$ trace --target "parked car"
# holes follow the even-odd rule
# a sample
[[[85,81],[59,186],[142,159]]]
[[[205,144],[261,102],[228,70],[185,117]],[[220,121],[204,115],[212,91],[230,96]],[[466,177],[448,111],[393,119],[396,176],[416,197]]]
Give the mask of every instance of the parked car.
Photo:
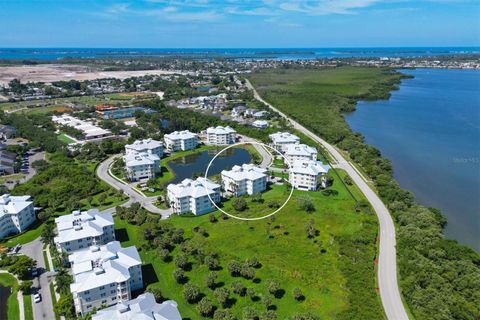
[[[34,296],[34,300],[36,304],[37,303],[41,302],[42,298],[41,300],[41,296],[40,293],[36,293]]]
[[[33,277],[39,276],[38,275],[38,269],[36,267],[32,267],[34,268],[31,268],[31,273]]]

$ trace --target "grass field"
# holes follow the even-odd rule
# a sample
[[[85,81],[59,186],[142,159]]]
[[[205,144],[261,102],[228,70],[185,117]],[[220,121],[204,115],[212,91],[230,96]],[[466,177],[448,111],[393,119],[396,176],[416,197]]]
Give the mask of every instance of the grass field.
[[[268,278],[280,281],[280,294],[272,301],[279,319],[286,319],[298,313],[311,312],[323,319],[382,319],[383,315],[375,289],[374,260],[376,252],[375,241],[377,226],[375,215],[355,212],[354,208],[355,202],[337,178],[332,187],[339,192],[336,196],[326,196],[319,192],[294,191],[293,199],[274,218],[247,222],[234,219],[223,220],[218,212],[214,214],[219,221],[213,223],[209,221],[209,214],[197,217],[175,216],[159,223],[168,223],[185,230],[185,237],[202,246],[206,251],[218,254],[222,269],[218,271],[217,285],[230,289],[231,311],[241,320],[244,307],[251,306],[259,312],[267,311],[263,302],[269,294],[265,284]],[[161,289],[163,295],[178,302],[182,317],[190,319],[201,319],[195,305],[188,304],[182,295],[183,285],[177,284],[172,274],[176,267],[174,262],[162,262],[155,250],[141,249],[140,254],[148,274],[144,279]],[[262,265],[256,272],[255,281],[230,276],[226,265],[232,260],[242,261],[256,256]],[[187,272],[188,282],[198,285],[203,293],[220,308],[211,290],[206,287],[205,280],[211,271],[190,256],[191,269]],[[116,219],[115,226],[123,246],[134,245],[141,248],[144,243],[142,228]],[[232,293],[231,284],[235,281],[241,281],[248,288],[253,288],[256,294],[254,300]],[[309,213],[299,210],[296,199],[301,196],[309,196],[315,204],[315,212]],[[308,239],[305,228],[312,221],[317,231],[317,236]],[[305,301],[295,301],[292,291],[299,287],[305,296]],[[284,195],[284,186],[274,186],[272,196]],[[204,227],[207,237],[192,230],[197,227]],[[367,312],[357,313],[358,305],[366,306]],[[172,251],[173,259],[182,251],[177,247]],[[353,186],[353,192],[360,197],[360,192]]]
[[[24,307],[25,313],[24,311],[25,316],[25,320],[33,320],[33,315],[32,300],[32,296],[30,295],[23,295],[24,303]]]
[[[59,134],[57,137],[59,140],[64,142],[68,144],[73,143],[75,143],[75,141],[64,134],[62,133],[63,134]]]
[[[12,287],[12,292],[9,296],[7,302],[7,320],[15,320],[19,319],[19,304],[17,298],[18,284],[16,279],[12,275],[4,273],[0,273],[0,285],[7,287]]]

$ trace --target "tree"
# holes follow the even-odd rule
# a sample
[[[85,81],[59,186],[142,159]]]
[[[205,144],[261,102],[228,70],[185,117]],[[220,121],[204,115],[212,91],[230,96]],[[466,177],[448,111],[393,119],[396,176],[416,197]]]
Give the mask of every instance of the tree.
[[[107,197],[108,196],[104,193],[102,193],[98,198],[99,203],[104,204],[105,201]]]
[[[66,319],[75,319],[75,311],[74,307],[73,298],[71,294],[63,294],[57,302],[54,306],[54,310],[56,314],[65,316]]]
[[[173,275],[176,281],[176,282],[180,284],[185,282],[186,278],[183,270],[178,268],[174,271]]]
[[[30,293],[31,288],[33,283],[31,280],[25,280],[21,282],[19,286],[19,290],[25,295],[29,295]]]
[[[10,273],[12,273],[16,275],[21,279],[25,279],[26,278],[30,275],[30,271],[36,264],[36,262],[32,259],[26,256],[20,255],[22,256],[18,256],[14,257],[13,262],[7,269]]]
[[[163,297],[160,289],[152,286],[151,285],[147,287],[146,291],[152,293],[154,296],[157,303],[161,303],[164,299]]]
[[[295,299],[295,300],[299,301],[304,300],[304,296],[300,288],[295,288],[293,291],[293,295]]]
[[[237,320],[237,319],[232,313],[230,310],[216,310],[213,317],[213,320]]]
[[[267,202],[267,206],[270,208],[278,209],[281,205],[280,204],[277,200],[270,200]]]
[[[217,279],[217,275],[216,272],[210,272],[206,279],[206,284],[208,288],[213,289],[215,288],[215,280]]]
[[[163,262],[167,262],[168,261],[170,257],[170,253],[168,249],[159,248],[159,250],[157,250],[157,253],[159,257]]]
[[[245,295],[245,291],[246,289],[242,282],[238,281],[236,281],[232,283],[232,289],[234,293],[239,295],[241,296]]]
[[[312,219],[311,219],[305,228],[305,232],[306,232],[308,238],[314,238],[316,236],[317,232],[316,228],[315,227],[315,221]]]
[[[217,270],[219,267],[219,263],[218,259],[211,255],[207,255],[204,260],[204,263],[208,266],[209,270]]]
[[[240,274],[242,266],[238,261],[233,260],[228,263],[227,267],[229,271],[232,276],[237,276]]]
[[[41,237],[44,244],[48,244],[52,243],[55,233],[54,231],[55,227],[53,224],[54,223],[49,223],[47,222],[44,227],[42,231]]]
[[[315,211],[315,207],[311,198],[307,196],[300,196],[298,197],[297,198],[297,204],[300,210],[306,211],[306,212],[310,213]]]
[[[248,265],[243,265],[241,268],[240,272],[241,276],[247,279],[252,279],[254,278],[256,273],[254,269],[252,267],[248,267]]]
[[[200,289],[195,285],[191,284],[187,284],[184,286],[183,295],[185,299],[188,303],[196,303],[199,299],[201,295]]]
[[[267,296],[268,297],[264,297],[263,300],[263,302],[267,310],[269,310],[272,305],[272,303],[273,303],[271,298]]]
[[[318,320],[320,319],[316,316],[310,313],[302,313],[304,314],[300,314],[294,315],[294,316],[289,319],[291,320]]]
[[[245,307],[243,310],[243,320],[256,320],[258,317],[258,311],[255,309],[251,307]]]
[[[213,312],[214,308],[212,302],[207,297],[203,297],[199,302],[197,306],[197,309],[202,316],[210,316]]]
[[[234,200],[233,198],[232,204],[233,208],[237,211],[243,211],[247,209],[247,204],[245,200],[246,199],[240,198],[235,198]]]
[[[254,289],[252,288],[247,288],[246,291],[246,296],[248,296],[252,301],[254,297],[255,297],[256,293]]]
[[[189,264],[187,256],[183,255],[184,254],[179,254],[175,259],[175,265],[180,268],[185,270],[185,269]]]
[[[214,214],[210,214],[209,216],[209,220],[212,224],[213,223],[217,222],[217,219]]]
[[[268,310],[265,312],[263,312],[260,318],[262,320],[276,320],[277,318],[276,312],[273,310]]]
[[[217,300],[222,307],[226,307],[228,302],[229,296],[230,293],[228,289],[223,287],[224,288],[218,288],[214,291],[214,295]]]
[[[250,267],[256,268],[260,268],[261,267],[261,263],[259,262],[258,258],[254,257],[251,258],[246,260],[245,264],[249,266]]]
[[[267,290],[273,295],[277,294],[277,293],[280,289],[280,285],[278,281],[273,279],[267,279],[266,282]]]

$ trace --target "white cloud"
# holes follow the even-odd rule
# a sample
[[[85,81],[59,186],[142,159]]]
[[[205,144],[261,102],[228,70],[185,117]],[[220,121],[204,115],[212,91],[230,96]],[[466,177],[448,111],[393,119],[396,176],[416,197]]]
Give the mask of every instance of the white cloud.
[[[280,4],[280,8],[285,11],[290,11],[308,14],[311,15],[343,14],[352,14],[356,12],[354,10],[368,7],[374,4],[379,2],[379,0],[319,0],[314,2],[310,1],[306,1],[286,2]]]

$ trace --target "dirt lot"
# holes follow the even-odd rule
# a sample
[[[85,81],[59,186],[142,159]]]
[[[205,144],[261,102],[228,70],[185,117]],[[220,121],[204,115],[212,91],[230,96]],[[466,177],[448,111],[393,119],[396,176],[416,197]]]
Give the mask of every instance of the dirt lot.
[[[127,71],[99,71],[86,66],[76,65],[66,65],[44,64],[46,65],[24,66],[16,66],[0,67],[0,85],[6,84],[14,78],[18,79],[23,83],[31,81],[32,82],[48,82],[64,80],[90,80],[102,78],[116,78],[123,79],[134,76],[152,75],[173,74],[174,72],[162,70]]]

